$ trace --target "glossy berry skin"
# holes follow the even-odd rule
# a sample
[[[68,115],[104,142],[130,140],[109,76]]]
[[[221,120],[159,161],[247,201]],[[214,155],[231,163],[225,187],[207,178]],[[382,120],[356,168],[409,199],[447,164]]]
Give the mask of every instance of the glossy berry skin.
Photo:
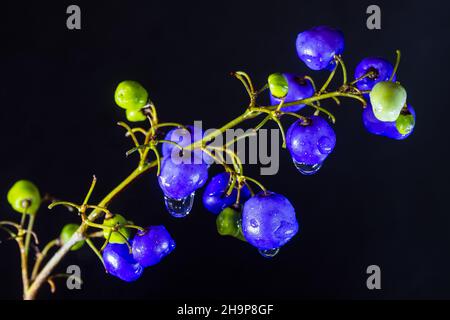
[[[163,258],[171,253],[176,248],[176,244],[172,237],[164,226],[151,226],[144,232],[138,232],[133,240],[132,253],[135,260],[144,268],[155,265],[160,262]]]
[[[203,137],[203,132],[201,128],[189,125],[184,128],[175,128],[169,131],[166,135],[164,139],[166,140],[175,142],[182,147],[186,147],[193,143],[202,139]],[[202,160],[209,165],[213,164],[214,160],[207,154],[198,149],[194,151],[194,154],[197,158]],[[170,156],[172,152],[179,150],[178,147],[168,143],[164,143],[162,147],[162,153],[163,157]]]
[[[407,99],[407,95],[406,91],[399,83],[387,81],[383,81],[376,84],[370,93],[370,101],[375,116],[378,120],[386,122],[396,121],[401,111],[405,104]]]
[[[162,161],[160,174],[158,178],[159,184],[164,194],[170,198],[180,200],[186,198],[196,190],[204,185],[208,178],[208,166],[204,163],[195,164],[200,160],[191,159],[194,160],[186,163],[178,160],[174,160],[170,157],[165,157]]]
[[[102,255],[104,262],[106,270],[108,273],[124,281],[128,282],[132,282],[136,280],[141,276],[143,272],[143,268],[133,257],[127,245],[125,244],[117,244],[109,243],[103,251]]]
[[[203,194],[203,204],[206,209],[211,212],[215,214],[221,213],[224,209],[229,207],[236,203],[237,197],[238,192],[236,188],[233,189],[230,195],[225,194],[228,192],[230,177],[230,173],[224,172],[213,177],[206,187]],[[243,203],[249,199],[251,195],[250,191],[245,184],[240,191],[240,203]]]
[[[252,245],[261,250],[268,250],[282,247],[284,245],[297,234],[299,227],[296,217],[295,211],[288,199],[281,195],[271,192],[262,192],[249,199],[244,205],[242,215],[242,229],[245,239]]]
[[[344,50],[344,37],[342,32],[336,29],[326,26],[318,26],[301,33],[297,36],[296,45],[297,53],[299,57],[310,69],[315,70],[330,69],[335,65],[334,56],[342,54]]]
[[[385,59],[377,57],[367,57],[362,60],[357,66],[354,74],[354,78],[357,79],[365,75],[371,71],[375,71],[377,75],[376,77],[366,77],[362,79],[356,83],[357,88],[362,91],[370,91],[378,83],[382,81],[388,81],[393,73],[394,67],[390,62]],[[396,81],[396,76],[394,74],[393,81]]]
[[[133,122],[140,122],[145,121],[147,120],[146,116],[142,113],[141,109],[127,109],[126,112],[126,117],[128,121]]]
[[[40,206],[41,202],[41,196],[39,191],[35,184],[27,180],[19,180],[9,190],[7,195],[7,199],[9,203],[16,212],[22,213],[26,212],[27,214],[34,215],[38,210]]]
[[[68,241],[70,240],[70,239],[80,226],[76,224],[66,224],[63,228],[60,235],[60,240],[63,245]],[[83,247],[85,241],[83,240],[76,243],[71,247],[71,251],[75,251],[81,249],[79,248]]]
[[[216,221],[216,225],[218,233],[222,236],[229,236],[245,241],[245,239],[242,233],[242,214],[239,212],[232,208],[225,208],[217,217]]]
[[[121,233],[116,232],[115,233],[114,230],[109,239],[109,243],[115,243],[122,244],[126,243],[126,241],[122,235],[123,235],[128,239],[126,240],[130,239],[131,233],[130,229],[122,227],[120,227],[118,231]],[[128,222],[123,216],[119,214],[116,214],[112,217],[104,220],[103,222],[103,226],[114,227],[118,225],[124,225],[128,224]],[[105,239],[108,239],[109,231],[110,230],[105,230],[103,231]]]
[[[364,110],[362,116],[364,125],[367,131],[373,134],[387,137],[393,139],[398,140],[402,140],[407,138],[413,132],[414,128],[415,120],[416,116],[414,108],[408,104],[408,112],[413,118],[413,126],[406,132],[401,133],[397,127],[397,121],[389,122],[384,122],[377,119],[373,113],[370,103]]]
[[[286,135],[286,141],[287,147],[294,161],[308,165],[314,165],[322,163],[334,149],[336,142],[336,136],[333,129],[326,120],[319,116],[312,116],[307,121],[299,120],[292,124],[289,128]]]
[[[286,103],[308,98],[314,95],[315,91],[311,81],[301,76],[294,75],[289,73],[282,73],[283,77],[286,79],[288,86],[288,90],[287,94],[284,98],[284,102]],[[287,112],[297,112],[305,106],[304,104],[294,106],[282,107],[281,110]],[[270,92],[270,99],[271,105],[279,105],[282,99],[277,98]]]
[[[139,83],[135,81],[128,80],[120,82],[115,91],[115,101],[118,106],[125,109],[140,109],[146,105],[148,100],[148,93],[146,89]]]

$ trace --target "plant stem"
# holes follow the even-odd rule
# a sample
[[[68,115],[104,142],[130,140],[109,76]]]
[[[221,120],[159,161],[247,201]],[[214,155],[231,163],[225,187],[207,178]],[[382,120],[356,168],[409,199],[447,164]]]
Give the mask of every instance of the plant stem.
[[[214,131],[205,136],[202,140],[197,141],[186,147],[183,149],[193,149],[198,148],[203,146],[201,145],[215,138],[227,130],[236,126],[246,120],[249,119],[253,118],[262,113],[258,112],[250,111],[246,110],[243,114],[232,120],[223,126],[221,128]]]
[[[46,282],[54,268],[57,266],[62,259],[70,250],[73,245],[78,242],[84,239],[83,233],[85,232],[86,226],[82,224],[80,228],[53,256],[47,263],[42,270],[38,274],[33,282],[24,293],[24,300],[31,300],[35,299],[37,293],[41,286]]]
[[[33,280],[35,279],[38,272],[43,261],[47,255],[51,248],[60,244],[59,238],[51,241],[46,245],[41,253],[39,253],[37,259],[33,268],[31,276],[31,280]]]
[[[82,223],[78,230],[73,235],[50,259],[43,268],[36,276],[30,287],[28,283],[28,274],[26,264],[24,269],[22,261],[22,272],[24,280],[24,300],[31,300],[35,299],[39,289],[47,280],[54,269],[69,251],[74,244],[85,239],[85,235],[88,228],[87,224]],[[106,207],[109,203],[112,200],[129,185],[140,176],[158,164],[154,160],[153,162],[141,165],[137,168],[126,178],[107,195],[103,199],[98,205],[98,207]],[[96,220],[102,212],[99,210],[93,210],[90,214],[88,218],[91,221]],[[25,251],[21,248],[21,256],[23,256]],[[26,273],[24,277],[24,272]]]
[[[21,260],[21,270],[22,280],[23,286],[24,298],[25,300],[25,293],[28,289],[29,288],[28,267],[27,262],[27,258],[22,236],[18,236],[20,237],[16,239],[19,247]]]
[[[25,255],[27,259],[28,257],[29,247],[34,224],[36,214],[32,214],[34,215],[30,215],[29,221],[28,223],[27,232],[25,236],[25,245],[24,250],[25,248]]]
[[[25,257],[25,268],[23,267],[24,263],[22,260],[22,267],[24,286],[24,300],[34,300],[40,288],[49,278],[54,269],[69,251],[74,244],[82,240],[86,240],[86,233],[89,227],[85,220],[73,235],[49,260],[40,272],[36,276],[33,282],[29,286],[28,279],[28,270],[26,266],[26,254]],[[103,199],[97,206],[99,208],[106,208],[111,201],[129,185],[146,172],[160,163],[156,160],[149,163],[145,162],[150,148],[148,148],[144,151],[140,162],[137,168],[108,194]],[[193,143],[184,149],[203,148],[204,144],[217,137],[228,129],[232,128],[249,119],[255,118],[264,112],[252,110],[252,108],[248,108],[244,113],[227,123],[219,129],[212,132],[207,135],[202,139]],[[361,97],[353,94],[336,91],[334,92],[317,95],[310,98],[300,100],[289,103],[284,103],[284,107],[302,104],[310,104],[316,101],[339,96],[353,98],[359,100],[365,105],[365,100]],[[94,209],[87,218],[88,221],[92,222],[99,218],[103,212],[101,209]],[[271,112],[280,106],[275,106],[261,107]],[[255,180],[247,177],[248,180],[254,182],[263,190],[266,189]],[[148,134],[144,143],[148,144],[150,135]],[[21,249],[21,254],[23,257],[26,251]]]
[[[366,101],[361,96],[349,93],[348,93],[336,91],[332,92],[318,95],[308,98],[291,102],[283,104],[284,107],[293,106],[301,104],[310,104],[314,102],[318,101],[335,97],[343,97],[352,98],[358,100],[365,105]],[[266,106],[261,108],[265,108],[269,110],[273,110],[277,108],[279,106]]]
[[[102,264],[104,268],[106,268],[105,267],[104,263],[103,258],[99,250],[96,248],[91,239],[87,238],[86,241],[86,242],[96,255],[98,257]]]

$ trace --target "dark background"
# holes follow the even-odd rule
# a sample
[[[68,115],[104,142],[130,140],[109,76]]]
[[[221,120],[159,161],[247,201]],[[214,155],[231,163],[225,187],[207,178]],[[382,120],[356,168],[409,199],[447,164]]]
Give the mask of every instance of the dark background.
[[[67,257],[58,271],[64,271],[69,264],[80,264],[84,283],[81,291],[68,291],[61,280],[57,292],[53,297],[46,286],[41,291],[40,298],[213,299],[275,298],[280,299],[327,298],[411,299],[432,298],[450,298],[450,216],[448,210],[448,93],[449,51],[448,32],[450,25],[448,1],[376,1],[382,10],[382,31],[371,31],[366,28],[366,11],[369,1],[337,1],[247,2],[222,2],[122,1],[118,3],[107,1],[76,2],[82,9],[82,31],[66,30],[66,9],[70,3],[2,3],[0,38],[0,133],[2,148],[0,176],[1,219],[19,219],[6,202],[6,192],[16,179],[26,178],[36,182],[42,190],[60,198],[81,202],[94,172],[100,181],[93,197],[98,200],[135,168],[136,157],[124,158],[130,144],[115,123],[124,119],[124,112],[114,105],[113,93],[118,81],[135,78],[146,86],[163,120],[190,123],[194,120],[204,120],[204,127],[217,127],[241,113],[247,102],[243,89],[228,73],[234,70],[246,70],[262,86],[269,73],[277,71],[307,73],[322,82],[326,73],[309,71],[296,55],[295,40],[297,33],[316,25],[327,24],[340,28],[346,35],[345,60],[351,73],[359,60],[370,55],[383,56],[393,60],[396,48],[404,52],[398,78],[407,89],[410,103],[415,107],[418,119],[414,134],[403,143],[368,134],[362,126],[360,105],[348,100],[340,107],[328,105],[336,114],[337,147],[316,176],[302,177],[293,166],[287,152],[282,152],[279,175],[261,177],[261,181],[271,189],[288,197],[296,208],[303,230],[272,260],[265,260],[248,244],[216,234],[214,216],[203,209],[199,197],[191,214],[186,220],[174,220],[165,210],[161,192],[153,173],[142,178],[112,203],[111,208],[142,225],[165,224],[177,241],[177,250],[160,264],[147,270],[139,281],[128,285],[104,273],[100,264],[88,247]],[[0,245],[0,299],[17,299],[22,294],[16,243],[7,241]],[[43,243],[55,237],[65,222],[78,222],[76,216],[61,208],[53,211],[41,210],[36,227]],[[366,267],[373,264],[380,265],[382,272],[382,291],[369,291],[366,287]],[[258,173],[258,166],[246,168],[253,174]]]

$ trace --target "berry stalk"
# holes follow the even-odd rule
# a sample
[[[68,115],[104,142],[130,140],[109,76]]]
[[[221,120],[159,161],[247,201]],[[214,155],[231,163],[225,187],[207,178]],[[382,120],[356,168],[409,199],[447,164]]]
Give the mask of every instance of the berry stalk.
[[[25,273],[25,266],[23,266],[24,272],[23,278],[27,279],[24,285],[24,300],[31,300],[35,298],[38,291],[41,287],[49,278],[54,269],[70,250],[72,246],[78,242],[86,239],[87,231],[89,227],[89,223],[95,221],[103,214],[102,210],[94,209],[73,235],[52,257],[39,273],[34,270],[35,276],[30,286],[28,283],[28,272]],[[274,111],[283,114],[284,112],[279,110],[281,105],[255,107],[255,98],[258,94],[249,80],[249,77],[245,79],[250,82],[245,87],[251,98],[249,106],[244,113],[224,125],[219,129],[212,132],[201,139],[184,148],[187,150],[202,148],[205,144],[226,131],[239,125],[246,121],[257,117],[263,114],[269,114]],[[104,198],[96,207],[106,208],[111,201],[140,176],[159,164],[159,159],[152,162],[146,162],[150,148],[146,148],[143,152],[140,152],[141,158],[139,166],[107,195]],[[325,93],[319,92],[312,97],[282,104],[283,107],[295,106],[301,104],[311,105],[315,102],[336,97],[346,97],[356,99],[360,101],[365,105],[365,100],[359,95],[343,92],[339,91]],[[145,143],[148,144],[155,133],[155,127],[161,127],[173,125],[179,125],[175,123],[169,123],[158,125],[153,118],[152,123],[152,130],[141,132],[146,134]],[[138,148],[139,145],[132,129],[126,127],[135,144]],[[262,185],[254,179],[246,177],[247,180],[255,183],[263,189]],[[86,198],[88,198],[92,192],[91,188]],[[285,113],[290,115],[290,112]]]
[[[70,250],[73,245],[80,241],[86,239],[88,225],[83,221],[79,228],[73,235],[51,258],[45,265],[42,270],[38,273],[30,286],[28,286],[28,270],[27,265],[22,263],[22,272],[24,280],[24,300],[34,300],[37,294],[42,285],[47,282],[47,281],[54,269],[61,261]],[[156,166],[156,160],[141,167],[136,168],[133,172],[111,191],[98,205],[98,207],[105,207],[120,193],[140,176]],[[90,221],[94,221],[99,218],[101,211],[97,209],[92,211],[87,218]],[[21,247],[21,252],[26,252],[22,249]]]
[[[364,124],[369,132],[397,139],[404,139],[412,132],[415,122],[415,111],[406,101],[406,90],[395,80],[400,58],[398,51],[395,68],[385,59],[370,57],[360,62],[355,72],[355,80],[349,82],[346,66],[341,56],[344,48],[344,40],[341,31],[321,25],[299,34],[296,43],[297,55],[311,69],[332,71],[322,87],[317,87],[312,78],[289,73],[275,73],[270,75],[266,84],[259,91],[245,72],[239,71],[232,73],[243,85],[249,97],[249,104],[243,113],[208,135],[184,141],[183,134],[195,132],[194,127],[173,122],[159,123],[156,108],[145,89],[136,81],[122,81],[115,91],[115,103],[124,109],[129,122],[149,121],[149,128],[131,127],[122,121],[117,124],[127,130],[126,136],[131,138],[134,146],[126,155],[139,152],[139,161],[135,170],[104,197],[96,206],[88,203],[97,182],[94,178],[82,204],[65,201],[53,201],[48,208],[60,205],[77,210],[81,218],[81,224],[66,224],[58,238],[50,242],[39,252],[30,277],[28,267],[28,254],[32,235],[37,245],[37,239],[33,231],[35,216],[41,203],[40,192],[34,184],[25,180],[18,181],[8,192],[8,201],[15,211],[22,214],[21,224],[6,221],[0,222],[0,228],[8,233],[19,244],[24,300],[33,300],[44,283],[48,282],[53,292],[55,287],[53,271],[69,251],[77,250],[86,242],[100,260],[108,273],[125,281],[135,281],[140,277],[144,269],[157,263],[175,248],[175,242],[164,226],[139,227],[121,215],[112,213],[107,208],[111,201],[139,177],[156,166],[157,174],[169,214],[177,218],[185,217],[190,212],[195,194],[208,180],[208,157],[225,168],[225,172],[212,178],[205,190],[203,202],[207,210],[218,215],[217,224],[219,234],[232,236],[252,244],[266,258],[272,258],[299,230],[295,210],[285,197],[268,190],[256,179],[244,175],[242,161],[231,147],[239,140],[249,136],[245,135],[219,146],[211,145],[212,140],[244,122],[262,115],[264,119],[252,130],[252,136],[269,121],[274,121],[282,132],[283,148],[287,148],[298,171],[304,175],[315,174],[336,145],[336,136],[333,129],[320,113],[335,121],[333,114],[321,106],[321,100],[331,99],[340,105],[340,97],[358,100],[365,108],[363,115]],[[175,147],[195,157],[203,156],[199,164],[171,162],[171,150]],[[334,91],[327,90],[340,66],[343,83]],[[257,104],[258,95],[269,89],[271,105],[263,106]],[[297,119],[285,133],[281,118],[286,114]],[[315,108],[314,115],[308,117],[297,113],[305,106]],[[90,238],[101,237],[107,239],[98,250]],[[41,270],[42,264],[54,246],[60,247]],[[160,128],[175,127],[160,140]],[[254,193],[248,183],[256,184],[263,192]],[[227,164],[223,153],[231,159],[232,165]],[[137,134],[144,135],[140,144]],[[149,161],[151,152],[156,160]],[[88,233],[89,228],[100,230]],[[23,227],[28,216],[28,227]],[[133,239],[131,229],[136,229]],[[103,223],[95,222],[103,217]]]

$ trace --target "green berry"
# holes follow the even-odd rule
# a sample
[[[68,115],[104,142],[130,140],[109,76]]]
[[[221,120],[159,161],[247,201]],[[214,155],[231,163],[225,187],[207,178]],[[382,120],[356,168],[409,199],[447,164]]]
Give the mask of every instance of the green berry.
[[[131,232],[129,229],[119,226],[125,225],[129,223],[123,216],[119,214],[116,214],[112,217],[104,220],[103,225],[109,227],[119,227],[118,232],[114,231],[113,232],[109,240],[109,243],[114,243],[123,244],[127,242],[123,236],[127,237],[125,238],[130,240]],[[105,239],[107,239],[109,234],[109,230],[104,229],[104,235]]]
[[[9,203],[16,212],[22,213],[26,212],[27,214],[34,215],[38,210],[40,206],[41,202],[41,197],[38,189],[35,184],[29,181],[25,180],[19,180],[12,186],[7,195],[7,199]]]
[[[396,121],[396,127],[399,133],[403,135],[409,134],[414,128],[415,124],[415,122],[414,118],[412,114],[400,114]]]
[[[64,245],[73,235],[79,227],[79,225],[75,224],[66,224],[63,228],[60,235],[60,239],[62,244]],[[76,243],[72,246],[71,251],[75,251],[80,249],[84,244],[84,240],[83,240]]]
[[[285,97],[288,93],[288,82],[284,75],[280,73],[274,73],[270,75],[269,75],[268,79],[269,89],[271,93],[272,96],[279,99]]]
[[[127,109],[126,112],[126,116],[128,121],[133,122],[137,122],[144,121],[146,120],[146,116],[142,113],[141,109]]]
[[[115,93],[115,101],[117,105],[125,109],[139,109],[143,107],[147,104],[148,98],[148,94],[146,89],[139,83],[135,81],[126,80],[121,82],[117,87]]]
[[[370,99],[373,109],[374,114],[377,119],[384,122],[391,122],[396,121],[400,113],[406,102],[407,95],[406,91],[399,83],[384,81],[385,82],[380,82],[375,85],[370,93]]]
[[[241,213],[231,208],[226,208],[217,216],[216,223],[218,233],[223,236],[231,236],[244,241],[246,240],[243,236],[241,226]]]

